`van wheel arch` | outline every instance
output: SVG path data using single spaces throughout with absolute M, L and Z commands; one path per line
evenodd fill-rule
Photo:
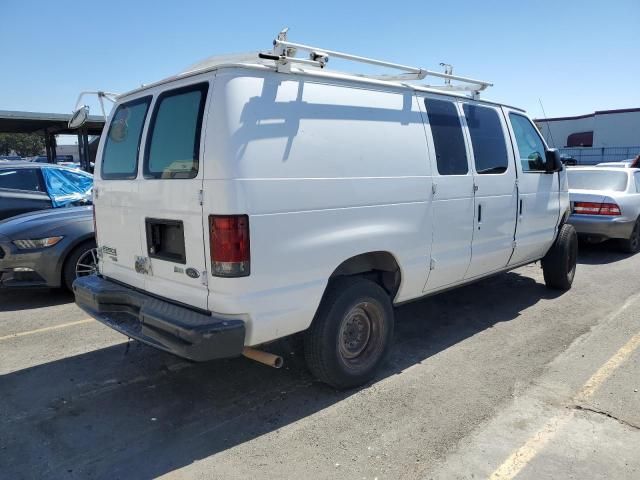
M 401 283 L 401 271 L 398 263 L 395 257 L 389 251 L 377 251 L 360 254 L 352 257 L 344 261 L 334 270 L 329 279 L 330 282 L 341 277 L 352 276 L 361 276 L 378 284 L 388 293 L 391 299 L 395 298 Z

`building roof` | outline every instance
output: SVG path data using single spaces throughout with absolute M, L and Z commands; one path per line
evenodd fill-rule
M 625 109 L 604 110 L 596 111 L 593 113 L 581 115 L 574 116 L 556 117 L 549 118 L 535 119 L 536 122 L 542 122 L 561 121 L 583 119 L 597 116 L 598 115 L 614 114 L 625 113 L 640 112 L 640 108 L 627 108 Z
M 77 134 L 77 130 L 68 128 L 68 123 L 72 114 L 47 113 L 35 112 L 12 111 L 0 110 L 0 133 L 27 133 L 46 132 L 58 134 Z M 94 115 L 89 117 L 85 125 L 89 135 L 100 135 L 105 123 L 104 117 Z

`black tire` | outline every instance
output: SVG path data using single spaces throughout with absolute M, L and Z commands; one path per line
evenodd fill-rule
M 577 233 L 572 225 L 566 224 L 561 227 L 561 229 L 553 245 L 542 260 L 542 266 L 545 283 L 548 288 L 567 291 L 571 288 L 575 275 L 577 259 L 578 245 Z
M 321 381 L 339 389 L 347 389 L 364 384 L 373 378 L 378 368 L 388 354 L 392 343 L 394 327 L 394 314 L 391 300 L 388 293 L 376 283 L 360 277 L 345 277 L 331 281 L 310 328 L 305 332 L 304 345 L 306 362 L 310 372 Z
M 96 250 L 96 244 L 94 240 L 89 240 L 75 247 L 68 256 L 65 262 L 62 275 L 63 286 L 72 292 L 72 285 L 77 276 L 76 269 L 79 260 L 92 251 Z
M 619 245 L 621 250 L 626 253 L 633 254 L 637 253 L 640 249 L 640 218 L 635 221 L 633 230 L 629 239 L 623 239 L 619 241 Z

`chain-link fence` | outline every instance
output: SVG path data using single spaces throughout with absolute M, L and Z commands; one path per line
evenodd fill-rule
M 634 159 L 640 152 L 640 146 L 630 146 L 626 147 L 588 147 L 560 148 L 558 149 L 562 155 L 567 155 L 575 159 L 579 165 L 594 165 L 603 162 L 614 162 Z

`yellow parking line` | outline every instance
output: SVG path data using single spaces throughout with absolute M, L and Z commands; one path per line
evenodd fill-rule
M 89 323 L 95 321 L 92 319 L 85 319 L 83 320 L 75 321 L 48 327 L 22 332 L 17 333 L 0 337 L 0 341 L 40 333 L 69 327 L 77 325 Z
M 543 448 L 574 415 L 575 410 L 567 410 L 566 412 L 551 419 L 522 446 L 508 457 L 490 476 L 489 480 L 498 480 L 513 479 Z M 634 336 L 589 378 L 574 398 L 575 403 L 583 402 L 591 398 L 611 374 L 640 346 L 640 332 Z

